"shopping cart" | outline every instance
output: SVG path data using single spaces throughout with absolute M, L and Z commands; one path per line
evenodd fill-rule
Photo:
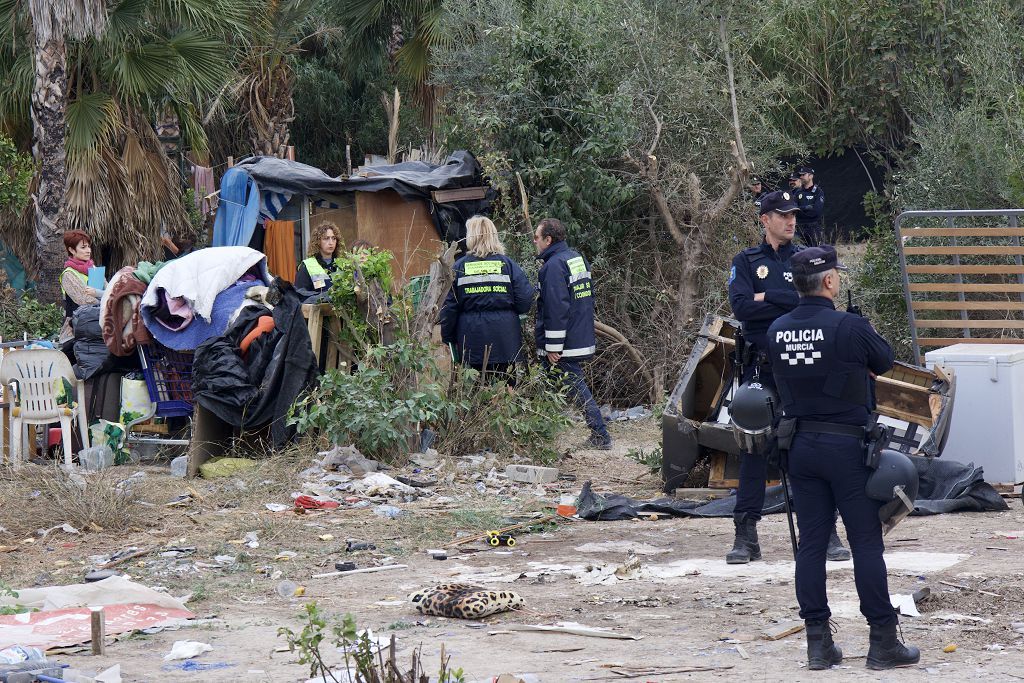
M 149 420 L 154 417 L 167 418 L 191 418 L 193 410 L 192 373 L 194 352 L 190 351 L 179 351 L 170 349 L 154 341 L 146 344 L 139 344 L 138 349 L 143 374 L 152 406 L 152 410 L 134 420 L 126 426 L 130 433 L 133 426 Z M 131 443 L 150 444 L 164 446 L 187 446 L 191 439 L 157 438 L 141 437 L 131 434 L 127 440 Z

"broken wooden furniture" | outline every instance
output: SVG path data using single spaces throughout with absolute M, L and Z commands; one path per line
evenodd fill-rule
M 735 488 L 738 484 L 738 447 L 733 437 L 728 410 L 733 384 L 733 367 L 731 359 L 738 322 L 730 318 L 708 315 L 666 406 L 662 420 L 663 442 L 663 462 L 662 473 L 665 491 L 670 492 L 685 486 L 704 486 L 703 482 L 687 481 L 699 462 L 709 467 L 707 486 L 711 488 Z M 906 453 L 936 457 L 940 455 L 944 446 L 952 413 L 955 384 L 952 374 L 937 365 L 932 370 L 899 362 L 891 370 L 875 379 L 876 412 L 895 429 L 889 446 Z M 777 478 L 777 471 L 769 471 L 769 480 Z

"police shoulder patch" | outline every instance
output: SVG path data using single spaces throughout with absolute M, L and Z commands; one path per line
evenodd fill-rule
M 732 265 L 727 283 L 730 286 L 735 279 L 737 270 L 735 265 Z

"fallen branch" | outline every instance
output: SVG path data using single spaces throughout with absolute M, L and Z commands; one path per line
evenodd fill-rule
M 617 676 L 610 676 L 592 677 L 580 679 L 586 681 L 595 681 L 618 680 L 637 678 L 648 676 L 660 676 L 683 673 L 708 672 L 725 670 L 734 668 L 734 665 L 728 665 L 706 666 L 699 665 L 682 668 L 670 669 L 648 669 L 638 672 L 632 673 L 616 669 L 611 669 Z
M 390 570 L 407 568 L 406 564 L 395 564 L 382 566 L 357 569 L 345 571 L 338 571 L 312 575 L 314 579 L 326 578 L 354 574 L 373 573 Z
M 646 360 L 640 352 L 618 331 L 614 328 L 610 326 L 595 320 L 594 324 L 596 333 L 621 345 L 632 359 L 648 384 L 651 403 L 652 406 L 657 405 L 660 399 L 656 394 L 656 388 L 654 378 L 647 365 Z
M 517 170 L 516 177 L 520 194 L 525 225 L 530 233 L 534 233 L 534 226 L 533 226 L 529 211 L 529 202 L 524 183 L 523 182 L 520 174 Z

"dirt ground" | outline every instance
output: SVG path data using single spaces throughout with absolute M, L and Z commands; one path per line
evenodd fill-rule
M 192 593 L 188 606 L 203 619 L 198 624 L 148 635 L 135 634 L 108 644 L 106 656 L 58 655 L 56 659 L 79 669 L 99 670 L 119 662 L 124 681 L 307 681 L 309 671 L 284 646 L 278 627 L 297 628 L 303 603 L 313 600 L 332 617 L 352 613 L 360 626 L 397 639 L 400 662 L 422 644 L 422 663 L 435 672 L 442 646 L 469 681 L 487 681 L 504 672 L 531 673 L 545 683 L 573 681 L 834 680 L 1024 679 L 1024 572 L 1017 558 L 1024 545 L 1024 507 L 1014 498 L 1008 512 L 909 518 L 886 539 L 891 594 L 909 594 L 928 586 L 933 595 L 919 605 L 921 617 L 903 617 L 905 640 L 922 648 L 921 665 L 881 675 L 864 669 L 868 629 L 858 611 L 851 562 L 830 565 L 829 594 L 845 660 L 830 672 L 807 672 L 803 635 L 798 633 L 771 642 L 761 633 L 798 618 L 786 517 L 773 514 L 759 526 L 765 560 L 736 568 L 723 562 L 733 535 L 729 519 L 671 519 L 612 522 L 563 521 L 519 538 L 512 550 L 471 543 L 445 561 L 431 560 L 423 550 L 439 547 L 463 532 L 478 532 L 556 504 L 560 492 L 576 492 L 590 478 L 598 491 L 657 497 L 659 480 L 627 455 L 629 449 L 656 447 L 660 436 L 654 419 L 612 426 L 617 445 L 611 453 L 571 449 L 557 467 L 576 478 L 543 488 L 519 487 L 450 464 L 440 467 L 437 495 L 395 505 L 409 513 L 397 519 L 381 519 L 369 507 L 300 515 L 266 510 L 264 502 L 289 503 L 309 458 L 275 463 L 233 481 L 173 480 L 165 468 L 147 467 L 139 491 L 147 505 L 126 532 L 54 533 L 32 544 L 18 542 L 39 498 L 24 477 L 5 486 L 12 491 L 0 513 L 0 524 L 9 530 L 0 540 L 21 549 L 0 555 L 0 580 L 13 587 L 77 583 L 98 556 L 127 548 L 195 547 L 195 551 L 175 560 L 148 554 L 122 566 L 125 573 L 146 586 L 164 586 L 174 596 Z M 417 588 L 457 580 L 520 593 L 528 608 L 475 622 L 420 615 L 404 598 Z M 205 641 L 215 648 L 194 661 L 232 664 L 227 668 L 197 672 L 162 669 L 162 657 L 177 639 Z M 573 622 L 637 638 L 626 640 L 510 630 L 515 625 Z M 408 569 L 314 580 L 312 574 L 331 571 L 339 559 L 364 567 L 400 562 Z M 306 587 L 304 597 L 280 598 L 275 587 L 287 578 Z M 345 552 L 346 538 L 374 542 L 376 551 Z M 229 567 L 210 566 L 223 553 L 237 557 Z M 258 549 L 239 544 L 248 532 L 257 532 Z M 579 430 L 566 437 L 566 445 L 581 442 Z M 327 661 L 340 662 L 340 655 L 325 648 Z M 124 478 L 141 468 L 118 468 Z M 189 498 L 167 506 L 185 492 Z

